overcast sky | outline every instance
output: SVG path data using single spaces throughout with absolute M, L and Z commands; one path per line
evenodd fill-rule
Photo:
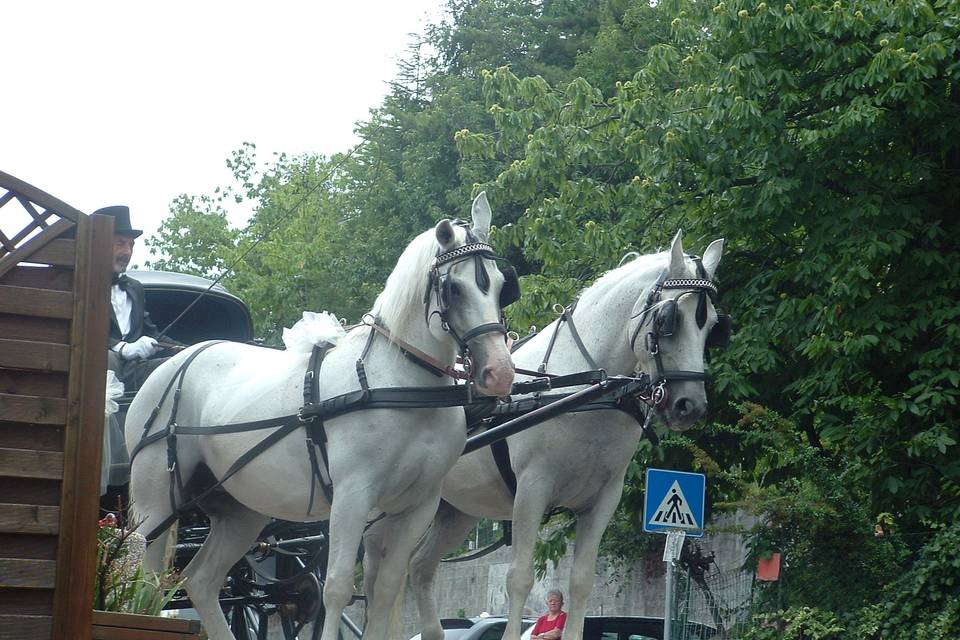
M 170 203 L 179 193 L 202 194 L 231 181 L 224 160 L 245 141 L 256 143 L 260 161 L 271 159 L 273 152 L 330 154 L 345 151 L 356 142 L 352 127 L 380 103 L 414 33 L 441 14 L 442 0 L 259 1 L 71 2 L 32 0 L 5 3 L 0 13 L 0 66 L 4 89 L 1 101 L 0 168 L 88 213 L 110 204 L 129 204 L 135 226 L 153 234 L 168 213 Z M 137 264 L 150 257 L 142 246 L 133 257 Z M 243 226 L 248 212 L 239 211 L 233 224 Z

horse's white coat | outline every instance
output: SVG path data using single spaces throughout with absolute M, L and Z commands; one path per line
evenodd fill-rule
M 517 477 L 518 491 L 515 500 L 501 478 L 488 447 L 461 458 L 444 480 L 441 506 L 429 531 L 419 545 L 411 563 L 411 580 L 420 608 L 423 640 L 440 640 L 443 636 L 431 591 L 436 570 L 441 558 L 458 546 L 480 517 L 513 521 L 513 557 L 507 580 L 510 609 L 504 640 L 519 639 L 522 607 L 533 585 L 533 550 L 542 516 L 552 507 L 565 506 L 577 514 L 576 545 L 567 601 L 570 606 L 563 637 L 580 639 L 586 602 L 592 589 L 600 538 L 622 494 L 625 471 L 641 436 L 641 427 L 632 417 L 616 410 L 564 414 L 509 438 L 511 465 Z M 577 329 L 594 361 L 612 375 L 632 373 L 639 362 L 641 370 L 653 373 L 654 367 L 640 337 L 633 352 L 629 341 L 654 282 L 665 268 L 671 278 L 697 278 L 693 262 L 684 256 L 679 232 L 668 252 L 639 257 L 606 274 L 583 293 L 573 315 Z M 665 289 L 663 298 L 678 297 L 678 323 L 674 337 L 660 339 L 664 362 L 667 368 L 702 372 L 705 337 L 716 321 L 716 310 L 709 304 L 707 324 L 701 329 L 694 320 L 698 296 Z M 675 431 L 690 427 L 706 410 L 706 398 L 703 382 L 670 382 L 670 403 L 657 416 Z M 572 373 L 590 368 L 573 341 L 568 327 L 560 330 L 547 370 L 552 373 Z M 534 369 L 541 363 L 554 330 L 555 322 L 513 353 L 516 367 Z M 722 240 L 716 240 L 704 252 L 703 265 L 711 280 L 722 255 Z M 372 579 L 377 575 L 376 548 L 383 532 L 373 531 L 367 538 L 367 575 Z
M 352 596 L 356 554 L 368 514 L 380 510 L 388 515 L 381 521 L 392 533 L 381 560 L 380 578 L 373 587 L 378 604 L 369 608 L 366 634 L 371 638 L 385 638 L 390 608 L 405 579 L 410 553 L 438 507 L 441 480 L 462 451 L 466 435 L 462 409 L 361 410 L 325 422 L 334 498 L 330 505 L 316 486 L 313 507 L 309 508 L 312 480 L 304 430 L 297 430 L 264 452 L 222 485 L 226 492 L 202 505 L 212 521 L 209 538 L 185 571 L 186 588 L 211 640 L 233 640 L 217 600 L 226 572 L 251 545 L 270 517 L 294 521 L 330 520 L 330 550 L 323 598 L 327 613 L 322 640 L 336 640 L 340 614 Z M 216 344 L 198 356 L 186 372 L 176 423 L 184 425 L 223 425 L 295 414 L 303 403 L 303 378 L 310 355 L 301 351 L 279 351 L 234 343 Z M 422 234 L 405 250 L 372 311 L 392 333 L 444 363 L 453 364 L 458 346 L 434 316 L 425 324 L 424 301 L 430 264 L 439 249 L 448 250 L 465 243 L 465 230 L 442 220 L 434 230 Z M 131 492 L 142 531 L 150 531 L 171 513 L 165 442 L 146 447 L 132 462 Z M 499 320 L 498 294 L 504 280 L 492 260 L 483 261 L 492 282 L 486 295 L 477 288 L 474 259 L 443 267 L 462 292 L 450 309 L 450 321 L 460 332 Z M 245 433 L 178 437 L 178 464 L 185 483 L 204 465 L 219 479 L 240 456 L 269 434 L 270 430 Z M 447 384 L 400 355 L 397 348 L 379 336 L 364 363 L 370 387 L 425 386 Z M 349 332 L 327 355 L 322 365 L 320 387 L 323 398 L 359 389 L 355 366 L 370 330 L 362 327 Z M 484 379 L 477 382 L 480 392 L 501 395 L 508 392 L 514 375 L 502 334 L 488 333 L 471 342 L 472 356 Z M 179 366 L 199 345 L 167 361 L 152 374 L 132 404 L 126 420 L 126 440 L 131 451 L 141 438 L 143 426 Z M 482 193 L 474 203 L 474 232 L 484 238 L 489 228 L 489 208 Z M 160 568 L 163 545 L 159 539 L 147 551 L 145 562 L 152 569 Z M 165 424 L 171 412 L 168 398 L 152 431 Z

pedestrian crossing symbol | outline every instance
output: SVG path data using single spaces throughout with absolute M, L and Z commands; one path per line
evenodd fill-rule
M 648 469 L 647 473 L 644 515 L 644 531 L 651 532 L 667 533 L 671 530 L 683 529 L 689 537 L 702 537 L 703 527 L 705 488 L 705 476 L 701 474 L 655 469 Z

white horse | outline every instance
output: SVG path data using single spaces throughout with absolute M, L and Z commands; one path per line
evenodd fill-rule
M 600 538 L 621 497 L 625 472 L 642 434 L 642 427 L 632 415 L 613 409 L 576 413 L 568 413 L 509 437 L 509 463 L 516 477 L 516 497 L 511 494 L 488 446 L 462 457 L 443 481 L 441 508 L 410 562 L 411 581 L 420 611 L 423 640 L 441 640 L 443 636 L 432 593 L 433 580 L 441 558 L 457 547 L 481 517 L 513 521 L 513 558 L 507 577 L 509 620 L 504 640 L 519 640 L 522 609 L 533 585 L 533 550 L 543 515 L 554 507 L 565 507 L 577 514 L 576 544 L 568 594 L 570 605 L 564 635 L 568 640 L 580 640 L 587 599 L 592 591 Z M 640 257 L 607 273 L 581 295 L 572 315 L 574 322 L 556 321 L 517 349 L 512 356 L 518 368 L 535 369 L 546 360 L 551 338 L 556 335 L 546 371 L 561 375 L 601 367 L 612 375 L 630 375 L 638 368 L 665 385 L 666 397 L 658 397 L 655 413 L 672 431 L 686 430 L 705 414 L 707 402 L 704 386 L 704 354 L 707 338 L 719 320 L 709 295 L 715 293 L 714 274 L 721 257 L 723 240 L 713 241 L 703 254 L 701 270 L 684 252 L 679 232 L 669 251 Z M 365 539 L 368 572 L 375 574 L 382 531 L 373 530 Z M 577 345 L 575 333 L 582 339 L 583 349 Z
M 186 590 L 212 640 L 233 640 L 217 598 L 228 569 L 248 550 L 271 517 L 291 521 L 329 520 L 329 555 L 323 601 L 327 612 L 322 640 L 336 640 L 341 612 L 353 595 L 355 560 L 368 514 L 378 510 L 392 533 L 383 554 L 380 578 L 372 588 L 382 606 L 369 608 L 366 634 L 370 638 L 384 638 L 390 609 L 404 582 L 410 554 L 438 507 L 441 480 L 461 453 L 466 439 L 462 408 L 361 409 L 324 421 L 332 499 L 329 503 L 313 473 L 304 428 L 297 428 L 254 458 L 199 503 L 210 519 L 210 535 L 184 571 Z M 414 346 L 442 368 L 454 366 L 458 350 L 468 348 L 476 390 L 485 395 L 509 394 L 514 374 L 504 337 L 499 296 L 505 280 L 485 243 L 492 215 L 483 193 L 473 202 L 473 229 L 444 220 L 412 241 L 401 256 L 371 313 L 393 338 L 389 340 L 379 333 L 369 344 L 372 328 L 362 325 L 352 330 L 326 355 L 319 373 L 320 400 L 360 390 L 357 362 L 362 358 L 369 388 L 451 385 L 400 354 L 399 342 Z M 126 419 L 126 439 L 132 455 L 131 492 L 143 532 L 166 528 L 173 516 L 170 493 L 179 506 L 227 475 L 233 464 L 276 428 L 238 433 L 188 434 L 214 426 L 244 423 L 297 414 L 304 402 L 304 378 L 310 354 L 231 343 L 190 347 L 155 370 L 135 398 Z M 150 434 L 175 421 L 176 473 L 169 473 L 168 440 L 155 441 L 134 454 L 152 410 L 161 407 Z M 164 545 L 158 539 L 146 551 L 145 566 L 160 569 Z M 182 385 L 176 416 L 170 416 L 174 393 L 165 390 Z

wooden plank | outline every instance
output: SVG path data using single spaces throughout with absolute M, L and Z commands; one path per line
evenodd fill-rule
M 60 508 L 47 506 L 0 503 L 0 531 L 7 533 L 38 534 L 56 535 L 60 532 Z M 96 520 L 93 518 L 93 525 L 96 526 Z M 91 578 L 93 575 L 93 569 L 91 569 Z M 91 592 L 91 602 L 93 597 Z
M 57 537 L 50 535 L 0 533 L 0 557 L 45 560 L 56 560 L 56 549 Z M 7 594 L 0 593 L 0 602 L 6 602 Z
M 49 589 L 53 587 L 57 570 L 55 561 L 44 560 L 0 558 L 0 587 L 32 589 Z
M 33 342 L 29 341 L 0 339 L 0 368 L 20 369 L 38 371 L 51 371 L 64 372 L 69 370 L 70 356 L 70 349 L 67 345 L 45 342 Z M 106 358 L 106 349 L 104 349 L 104 358 Z M 104 328 L 105 332 L 108 324 Z
M 76 261 L 77 243 L 74 239 L 60 238 L 48 243 L 27 258 L 21 259 L 21 262 L 26 262 L 51 265 L 56 266 L 67 266 L 74 265 Z
M 87 640 L 91 637 L 93 592 L 96 561 L 97 533 L 107 356 L 107 342 L 110 312 L 109 286 L 112 272 L 113 218 L 106 216 L 94 216 L 78 220 L 74 305 L 68 390 L 68 408 L 64 448 L 64 480 L 62 485 L 60 535 L 54 607 L 53 637 Z
M 58 480 L 63 478 L 64 468 L 64 454 L 59 452 L 41 451 L 26 449 L 12 449 L 0 448 L 0 476 L 19 478 L 37 478 Z
M 23 589 L 0 589 L 0 616 L 7 615 L 40 615 L 49 617 L 52 611 L 52 602 L 53 590 Z
M 0 257 L 0 279 L 21 262 L 30 262 L 63 266 L 73 264 L 76 244 L 74 240 L 61 240 L 56 238 L 75 227 L 72 221 L 60 220 L 49 228 L 31 238 L 22 244 L 15 250 Z
M 0 495 L 5 503 L 12 504 L 50 506 L 59 506 L 60 480 L 31 478 L 1 477 L 0 482 Z M 0 556 L 4 547 L 0 543 Z M 2 534 L 0 534 L 0 541 L 2 541 Z
M 66 419 L 66 399 L 35 396 L 29 396 L 0 393 L 0 420 L 15 422 L 25 422 L 39 424 L 63 424 Z
M 70 335 L 70 319 L 65 319 L 30 317 L 0 313 L 0 336 L 6 339 L 10 339 L 68 344 Z
M 0 638 L 6 638 L 20 640 L 52 640 L 52 616 L 5 615 L 0 615 Z
M 93 615 L 93 624 L 105 627 L 121 627 L 131 629 L 138 629 L 185 633 L 198 633 L 201 629 L 201 623 L 197 620 L 182 618 L 172 618 L 113 612 L 109 612 L 94 610 Z
M 127 629 L 115 627 L 103 627 L 98 625 L 94 625 L 92 631 L 92 640 L 197 640 L 201 637 L 199 633 L 170 633 L 162 631 L 141 630 Z
M 0 280 L 0 284 L 16 286 L 37 288 L 60 291 L 73 291 L 73 270 L 69 268 L 45 266 L 18 265 L 12 269 Z
M 44 208 L 53 210 L 58 216 L 74 222 L 82 218 L 84 214 L 70 205 L 46 192 L 7 173 L 0 171 L 0 186 L 22 196 Z
M 2 284 L 0 288 L 0 313 L 5 313 L 31 317 L 42 317 L 67 319 L 71 318 L 73 307 L 73 293 L 68 291 L 60 291 L 31 287 L 25 287 Z
M 23 449 L 28 449 L 48 451 L 63 451 L 63 437 L 64 427 L 60 425 L 39 425 L 5 422 L 0 421 L 0 448 Z
M 43 396 L 57 398 L 65 398 L 67 389 L 67 375 L 45 372 L 33 372 L 18 370 L 0 369 L 0 393 L 28 396 Z

